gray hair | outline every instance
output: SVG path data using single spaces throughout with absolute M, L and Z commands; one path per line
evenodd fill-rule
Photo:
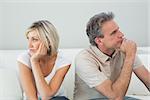
M 103 12 L 95 15 L 91 18 L 90 19 L 88 23 L 87 22 L 86 31 L 88 38 L 89 36 L 89 40 L 92 46 L 93 45 L 97 46 L 97 44 L 95 42 L 95 38 L 98 37 L 104 37 L 102 31 L 101 33 L 101 29 L 103 24 L 104 23 L 113 19 L 114 18 L 114 14 L 112 12 L 108 12 L 108 13 Z
M 45 46 L 47 47 L 48 53 L 49 55 L 53 55 L 53 54 L 57 53 L 59 44 L 59 37 L 55 27 L 50 22 L 46 20 L 41 20 L 36 22 L 35 22 L 30 26 L 26 32 L 26 37 L 28 34 L 28 33 L 34 30 L 36 30 L 41 41 L 44 42 Z

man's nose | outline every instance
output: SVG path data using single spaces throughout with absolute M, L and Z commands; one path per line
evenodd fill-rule
M 119 36 L 120 38 L 124 37 L 124 36 L 123 32 L 119 31 Z

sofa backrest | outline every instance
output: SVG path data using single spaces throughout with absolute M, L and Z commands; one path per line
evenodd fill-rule
M 4 69 L 9 69 L 15 72 L 16 72 L 16 73 L 18 79 L 18 70 L 19 72 L 17 62 L 16 60 L 18 55 L 25 51 L 26 50 L 0 50 L 0 70 L 1 68 Z M 75 79 L 75 67 L 73 63 L 71 67 L 69 70 L 63 83 L 63 86 L 67 89 L 67 93 L 68 97 L 72 100 L 74 91 L 74 89 L 75 83 L 74 85 Z M 150 95 L 150 94 L 140 81 L 136 78 L 134 74 L 133 73 L 131 83 L 129 87 L 128 94 L 132 94 L 145 95 Z M 145 51 L 146 48 L 142 49 L 144 48 L 139 48 L 138 53 L 138 54 L 145 66 L 147 66 L 148 69 L 150 69 L 150 60 L 148 62 L 148 59 L 150 59 L 150 53 L 150 49 L 149 49 Z M 72 49 L 60 49 L 69 60 L 73 61 L 73 60 L 77 53 L 78 53 L 83 49 L 81 48 L 74 48 Z M 1 79 L 0 81 L 2 81 Z M 18 87 L 20 87 L 19 85 Z
M 0 100 L 21 100 L 22 98 L 22 91 L 18 75 L 18 69 L 16 59 L 18 55 L 19 54 L 24 50 L 0 50 Z
M 12 71 L 13 72 L 9 74 L 11 74 L 16 73 L 14 74 L 18 77 L 16 77 L 19 81 L 19 77 L 18 75 L 19 69 L 17 63 L 17 59 L 18 55 L 26 51 L 24 50 L 0 50 L 0 69 L 6 69 L 5 72 L 8 69 Z M 62 86 L 66 88 L 67 89 L 66 93 L 69 99 L 70 98 L 72 100 L 73 98 L 74 89 L 75 73 L 75 69 L 73 65 L 72 64 L 66 76 Z M 68 60 L 73 61 L 73 60 L 75 56 L 81 49 L 60 49 L 60 51 L 62 51 L 64 55 L 64 56 L 68 58 Z M 19 90 L 20 86 L 13 87 L 12 85 L 13 89 L 17 88 L 19 94 L 17 96 L 18 98 L 21 94 L 20 93 L 21 90 L 20 89 Z M 7 75 L 7 77 L 11 77 L 15 75 Z M 14 91 L 12 89 L 12 92 L 9 90 L 13 95 Z M 2 93 L 4 92 L 0 92 L 0 94 Z M 5 79 L 8 80 L 9 82 L 9 79 Z M 15 83 L 18 84 L 18 82 Z M 7 95 L 9 97 L 6 93 L 5 95 Z M 5 74 L 4 72 L 3 74 Z

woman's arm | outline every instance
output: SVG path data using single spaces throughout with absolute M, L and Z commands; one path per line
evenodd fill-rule
M 47 55 L 47 49 L 44 44 L 45 43 L 41 43 L 36 53 L 32 55 L 30 59 L 32 68 L 32 70 L 34 77 L 36 85 L 36 87 L 42 99 L 43 100 L 48 99 L 56 93 L 61 85 L 61 83 L 62 83 L 65 76 L 70 66 L 71 65 L 67 65 L 58 70 L 57 71 L 52 79 L 48 85 L 46 81 L 45 82 L 44 74 L 42 72 L 40 64 L 40 59 L 46 56 L 44 55 Z
M 40 66 L 38 62 L 33 62 L 31 61 L 33 73 L 35 78 L 36 85 L 42 99 L 43 100 L 48 99 L 52 96 L 55 95 L 56 91 L 57 92 L 61 85 L 67 72 L 69 69 L 70 65 L 65 66 L 58 70 L 57 71 L 53 78 L 52 79 L 48 85 L 44 78 L 44 76 L 41 70 Z
M 31 69 L 30 69 L 25 65 L 19 62 L 18 61 L 19 69 L 19 73 L 21 84 L 26 95 L 28 100 L 38 100 L 36 89 L 34 80 L 33 75 Z

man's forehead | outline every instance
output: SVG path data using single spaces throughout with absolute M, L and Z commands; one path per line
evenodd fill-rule
M 103 23 L 101 28 L 102 32 L 102 33 L 106 33 L 116 30 L 114 29 L 118 29 L 118 26 L 116 22 L 112 20 L 108 21 Z

